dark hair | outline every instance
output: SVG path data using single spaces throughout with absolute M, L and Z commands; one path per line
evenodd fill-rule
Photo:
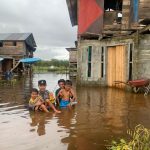
M 46 80 L 39 80 L 38 83 L 38 85 L 46 85 Z
M 66 80 L 65 83 L 65 85 L 69 85 L 72 86 L 72 81 L 70 80 Z
M 34 88 L 30 91 L 32 92 L 30 93 L 35 92 L 38 94 L 39 93 L 37 89 L 35 88 Z
M 65 80 L 64 79 L 60 79 L 59 81 L 58 79 L 58 85 L 61 81 L 62 82 L 65 84 Z

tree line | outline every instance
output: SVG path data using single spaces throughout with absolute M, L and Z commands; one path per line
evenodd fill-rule
M 36 63 L 35 62 L 35 66 L 44 67 L 48 67 L 52 66 L 57 67 L 68 67 L 69 65 L 69 61 L 67 60 L 60 60 L 56 59 L 52 59 L 48 61 L 43 60 Z

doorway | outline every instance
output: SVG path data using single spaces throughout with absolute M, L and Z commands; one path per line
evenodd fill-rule
M 108 47 L 108 54 L 107 71 L 107 80 L 108 86 L 113 87 L 111 86 L 116 86 L 120 88 L 124 88 L 124 84 L 115 84 L 114 81 L 119 81 L 126 82 L 126 54 L 125 49 L 126 49 L 125 45 L 120 45 L 118 46 L 114 46 Z

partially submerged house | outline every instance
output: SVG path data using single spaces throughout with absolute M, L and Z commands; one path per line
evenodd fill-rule
M 72 77 L 76 77 L 77 75 L 77 48 L 66 48 L 69 53 L 69 76 Z
M 36 49 L 36 44 L 32 33 L 0 33 L 0 73 L 3 74 L 8 71 L 12 70 L 16 73 L 23 72 L 26 68 L 27 70 L 28 66 L 26 66 L 22 63 L 19 63 L 19 60 L 23 58 L 29 58 L 33 57 L 33 53 Z
M 126 82 L 130 80 L 141 78 L 150 78 L 150 14 L 149 16 L 150 9 L 149 0 L 66 0 L 67 2 L 69 12 L 72 25 L 78 25 L 78 32 L 77 36 L 78 40 L 77 53 L 77 84 L 88 84 L 113 86 L 115 81 L 121 81 Z

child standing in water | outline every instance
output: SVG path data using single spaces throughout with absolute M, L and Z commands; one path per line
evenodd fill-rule
M 65 88 L 65 80 L 64 79 L 60 79 L 59 81 L 58 79 L 58 84 L 59 88 L 57 89 L 55 93 L 56 101 L 57 105 L 59 105 L 61 100 L 61 97 L 58 96 L 58 94 L 60 90 Z
M 65 107 L 70 106 L 68 107 L 72 106 L 70 104 L 76 100 L 76 97 L 74 92 L 72 88 L 72 82 L 70 80 L 66 80 L 65 84 L 65 88 L 60 90 L 57 96 L 58 97 L 62 98 L 61 99 L 60 103 L 60 107 Z
M 34 88 L 33 88 L 31 92 L 31 97 L 29 101 L 29 108 L 34 111 L 40 111 L 49 112 L 44 104 L 43 105 L 44 102 L 40 96 L 38 96 L 38 90 Z
M 48 90 L 46 90 L 46 87 L 47 85 L 45 80 L 40 80 L 39 82 L 38 80 L 39 92 L 39 96 L 41 96 L 44 101 L 45 105 L 45 106 L 50 107 L 52 108 L 54 112 L 59 113 L 61 113 L 61 111 L 57 110 L 53 104 L 51 103 L 50 98 L 50 94 Z

